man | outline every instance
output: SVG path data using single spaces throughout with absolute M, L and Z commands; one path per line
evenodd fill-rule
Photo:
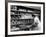
M 39 15 L 38 14 L 34 14 L 36 16 L 34 17 L 34 23 L 33 26 L 32 26 L 34 30 L 39 30 L 40 29 L 41 23 L 39 19 L 39 17 L 38 17 Z M 36 27 L 35 26 L 36 26 Z M 34 28 L 35 27 L 35 28 Z

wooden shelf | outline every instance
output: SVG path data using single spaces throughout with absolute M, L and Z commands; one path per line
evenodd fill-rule
M 27 12 L 15 10 L 11 10 L 11 12 L 13 12 L 24 13 L 36 14 L 40 14 L 40 11 L 39 11 Z
M 19 20 L 33 20 L 29 18 L 27 19 L 20 19 L 12 18 L 10 19 Z
M 27 11 L 24 11 L 14 10 L 14 9 L 10 11 L 12 12 L 22 12 L 27 13 Z M 36 11 L 33 11 L 29 13 L 35 12 Z
M 21 14 L 10 14 L 13 15 L 23 15 Z

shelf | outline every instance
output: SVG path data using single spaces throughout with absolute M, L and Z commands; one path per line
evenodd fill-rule
M 33 20 L 31 19 L 21 19 L 11 18 L 11 20 Z
M 12 26 L 24 25 L 32 25 L 33 23 L 34 22 L 27 23 L 29 22 L 26 23 L 22 24 L 24 23 L 16 24 L 13 25 L 12 23 Z
M 36 14 L 40 14 L 40 11 L 39 11 L 27 12 L 15 10 L 11 10 L 11 12 L 13 12 L 24 13 Z
M 21 14 L 10 14 L 13 15 L 23 15 Z
M 10 9 L 13 11 L 22 11 L 20 10 Z M 35 12 L 33 11 L 28 11 L 29 12 Z M 27 11 L 23 11 L 23 12 L 27 12 Z
M 11 12 L 23 12 L 27 13 L 27 11 L 21 11 L 12 9 Z M 29 13 L 35 12 L 36 11 L 33 11 Z

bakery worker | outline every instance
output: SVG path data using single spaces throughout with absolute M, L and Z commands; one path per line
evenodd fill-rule
M 41 29 L 40 28 L 41 24 L 38 16 L 40 15 L 36 14 L 33 14 L 35 15 L 34 20 L 34 24 L 37 24 L 37 28 Z

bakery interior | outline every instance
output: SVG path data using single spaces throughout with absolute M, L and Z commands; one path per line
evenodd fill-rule
M 29 6 L 23 6 L 11 5 L 11 10 L 10 11 L 11 15 L 10 13 L 11 19 L 11 31 L 26 31 L 37 30 L 34 28 L 36 28 L 38 24 L 36 23 L 34 24 L 35 21 L 34 20 L 35 16 L 38 16 L 38 18 L 41 22 L 40 16 L 41 18 L 41 11 L 40 7 L 31 6 L 27 7 Z

